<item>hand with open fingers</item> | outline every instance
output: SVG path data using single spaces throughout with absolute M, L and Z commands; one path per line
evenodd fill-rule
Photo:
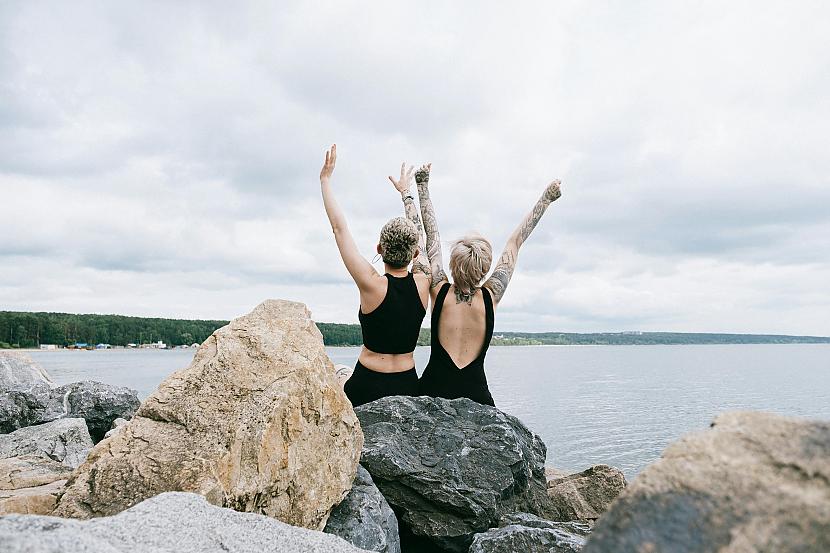
M 415 177 L 416 185 L 420 186 L 428 184 L 431 168 L 431 163 L 429 163 L 421 166 L 415 173 Z
M 561 195 L 561 182 L 558 178 L 550 183 L 547 187 L 545 191 L 544 196 L 548 201 L 552 202 L 558 199 Z
M 400 176 L 399 180 L 395 180 L 393 176 L 388 177 L 397 190 L 402 194 L 406 193 L 410 188 L 412 175 L 415 168 L 411 166 L 407 170 L 405 161 L 401 166 Z
M 320 174 L 320 178 L 321 182 L 329 180 L 333 173 L 335 167 L 337 154 L 336 151 L 336 144 L 333 144 L 330 149 L 326 152 L 324 164 L 321 170 Z

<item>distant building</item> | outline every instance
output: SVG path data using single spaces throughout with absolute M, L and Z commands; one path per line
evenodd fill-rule
M 159 341 L 154 343 L 142 344 L 140 347 L 144 349 L 167 349 L 168 346 L 162 341 L 160 339 Z
M 58 349 L 57 345 L 53 344 L 41 344 L 40 346 L 40 350 L 56 350 Z
M 132 343 L 128 343 L 126 347 L 129 348 L 137 348 L 138 346 L 138 344 Z
M 101 344 L 97 344 L 95 347 L 96 350 L 100 350 L 111 349 L 112 346 L 109 344 L 99 343 Z

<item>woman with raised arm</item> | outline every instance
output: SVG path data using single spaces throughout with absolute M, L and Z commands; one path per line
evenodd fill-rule
M 421 232 L 413 197 L 409 190 L 412 168 L 406 171 L 402 165 L 400 180 L 390 179 L 401 192 L 406 213 L 410 218 L 398 217 L 387 222 L 381 230 L 377 251 L 384 261 L 385 275 L 379 275 L 370 262 L 361 255 L 348 228 L 345 217 L 335 200 L 331 186 L 331 179 L 336 163 L 336 144 L 326 153 L 325 162 L 320 174 L 321 190 L 324 204 L 343 263 L 358 287 L 360 299 L 359 317 L 363 338 L 363 346 L 353 372 L 345 384 L 344 389 L 354 407 L 390 395 L 418 395 L 418 383 L 413 354 L 429 299 L 429 275 L 425 257 L 418 248 Z M 414 261 L 413 274 L 407 267 Z
M 509 238 L 499 261 L 491 277 L 480 287 L 481 282 L 489 271 L 492 260 L 491 244 L 481 235 L 469 235 L 453 242 L 449 264 L 452 279 L 451 283 L 443 270 L 442 254 L 437 222 L 428 189 L 430 166 L 425 166 L 415 174 L 426 237 L 426 244 L 431 270 L 432 282 L 430 290 L 432 301 L 431 326 L 431 355 L 419 384 L 419 394 L 450 399 L 466 397 L 483 404 L 495 405 L 487 384 L 484 368 L 484 360 L 493 334 L 495 309 L 503 297 L 515 267 L 519 250 L 551 203 L 560 197 L 560 182 L 556 180 L 549 184 L 533 208 Z M 445 301 L 451 292 L 455 301 Z

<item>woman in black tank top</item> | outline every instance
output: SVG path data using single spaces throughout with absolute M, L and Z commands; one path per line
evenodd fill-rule
M 361 255 L 350 233 L 345 218 L 335 200 L 331 187 L 331 179 L 336 161 L 336 145 L 327 152 L 320 178 L 323 201 L 344 265 L 357 285 L 360 293 L 360 308 L 358 314 L 362 330 L 364 344 L 352 375 L 345 384 L 344 389 L 354 407 L 388 395 L 416 395 L 418 390 L 413 354 L 426 310 L 429 282 L 427 259 L 423 253 L 423 239 L 418 212 L 409 189 L 412 171 L 402 166 L 400 180 L 390 179 L 401 194 L 407 216 L 392 219 L 382 228 L 377 251 L 383 258 L 385 274 L 379 275 L 370 262 Z M 413 271 L 409 273 L 408 266 L 413 262 Z
M 519 250 L 550 204 L 561 196 L 559 180 L 549 184 L 531 211 L 511 235 L 491 277 L 480 287 L 492 263 L 492 250 L 489 242 L 480 235 L 469 235 L 455 242 L 451 251 L 450 266 L 453 282 L 449 282 L 443 268 L 442 254 L 437 222 L 429 193 L 429 165 L 415 174 L 426 236 L 426 242 L 431 268 L 431 291 L 432 303 L 431 328 L 431 352 L 429 361 L 420 380 L 419 394 L 451 399 L 466 397 L 483 404 L 495 405 L 489 390 L 484 369 L 484 361 L 493 334 L 495 309 L 501 300 L 514 270 Z M 447 298 L 451 290 L 454 302 L 451 306 L 453 327 L 443 334 L 462 355 L 468 351 L 479 352 L 472 360 L 459 366 L 441 342 L 442 315 L 447 318 Z M 480 336 L 477 343 L 469 343 L 467 336 Z M 480 291 L 481 302 L 477 299 Z

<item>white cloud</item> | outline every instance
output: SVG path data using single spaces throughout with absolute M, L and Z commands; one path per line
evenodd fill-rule
M 400 4 L 319 3 L 171 4 L 18 3 L 0 7 L 0 281 L 0 309 L 36 309 L 220 318 L 234 317 L 269 296 L 307 301 L 319 320 L 355 321 L 357 298 L 337 255 L 319 198 L 316 179 L 325 146 L 337 140 L 341 157 L 334 184 L 360 247 L 371 257 L 377 230 L 401 208 L 385 177 L 404 161 L 434 163 L 433 194 L 445 241 L 474 228 L 490 237 L 497 251 L 550 178 L 562 178 L 564 192 L 522 251 L 520 265 L 497 319 L 500 330 L 674 330 L 830 334 L 825 286 L 830 270 L 830 164 L 825 145 L 830 117 L 830 37 L 822 23 L 830 13 L 822 2 L 783 6 L 775 3 L 552 3 Z

